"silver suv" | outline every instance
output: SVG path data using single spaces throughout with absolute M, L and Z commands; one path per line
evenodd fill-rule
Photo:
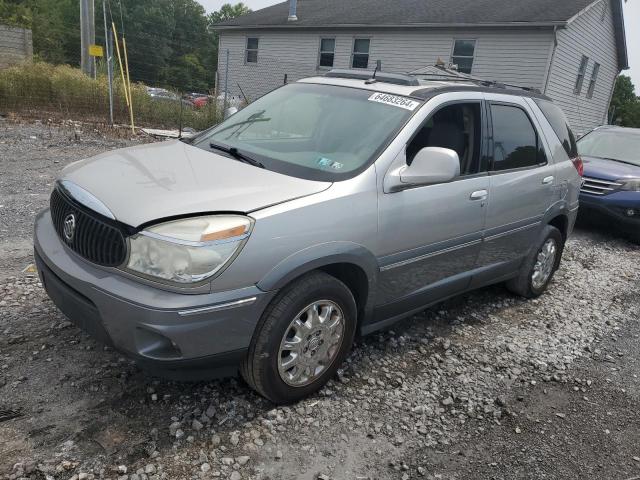
M 371 333 L 441 300 L 494 283 L 505 282 L 511 291 L 531 299 L 542 294 L 559 265 L 564 245 L 576 218 L 582 164 L 576 153 L 574 139 L 561 110 L 542 94 L 471 80 L 439 81 L 379 72 L 374 80 L 363 71 L 334 71 L 324 76 L 305 79 L 273 91 L 218 125 L 190 140 L 147 144 L 103 154 L 68 166 L 57 181 L 48 209 L 38 215 L 35 226 L 35 255 L 42 281 L 50 297 L 69 319 L 93 336 L 136 359 L 142 366 L 178 379 L 233 374 L 239 370 L 249 385 L 275 403 L 291 403 L 319 389 L 333 376 L 349 352 L 355 336 Z

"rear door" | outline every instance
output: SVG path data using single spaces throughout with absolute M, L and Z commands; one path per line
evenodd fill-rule
M 489 143 L 490 166 L 489 170 L 490 190 L 485 236 L 478 263 L 478 267 L 486 267 L 494 278 L 502 274 L 507 275 L 518 269 L 522 260 L 539 235 L 544 215 L 553 202 L 554 186 L 556 179 L 556 172 L 551 155 L 547 152 L 546 141 L 540 133 L 540 127 L 525 100 L 515 96 L 486 94 L 491 136 Z

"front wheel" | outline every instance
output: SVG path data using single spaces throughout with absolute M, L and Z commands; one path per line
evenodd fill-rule
M 541 295 L 547 288 L 554 274 L 559 267 L 564 247 L 564 240 L 559 230 L 553 226 L 547 225 L 544 229 L 539 241 L 524 261 L 519 276 L 507 282 L 506 286 L 511 291 L 526 298 L 535 298 Z
M 277 404 L 288 404 L 301 399 L 320 389 L 333 376 L 348 354 L 355 336 L 357 313 L 356 303 L 350 290 L 344 283 L 323 272 L 313 272 L 297 280 L 282 291 L 265 310 L 254 334 L 248 354 L 242 365 L 241 372 L 246 382 L 259 393 Z

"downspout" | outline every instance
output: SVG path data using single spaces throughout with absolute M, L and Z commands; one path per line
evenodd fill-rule
M 559 27 L 555 26 L 553 28 L 553 47 L 548 66 L 543 93 L 546 95 L 550 79 L 551 73 L 553 65 L 558 44 L 557 31 Z

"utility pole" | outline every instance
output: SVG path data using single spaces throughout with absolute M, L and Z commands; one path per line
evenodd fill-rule
M 95 44 L 95 25 L 94 0 L 80 0 L 80 16 L 81 38 L 81 68 L 84 73 L 92 77 L 95 77 L 96 68 L 95 67 L 95 59 L 89 55 L 89 46 Z
M 110 122 L 112 126 L 114 123 L 113 98 L 113 75 L 112 52 L 113 51 L 112 44 L 113 39 L 111 30 L 108 27 L 105 0 L 103 0 L 103 13 L 105 37 L 105 56 L 107 64 L 109 99 Z

